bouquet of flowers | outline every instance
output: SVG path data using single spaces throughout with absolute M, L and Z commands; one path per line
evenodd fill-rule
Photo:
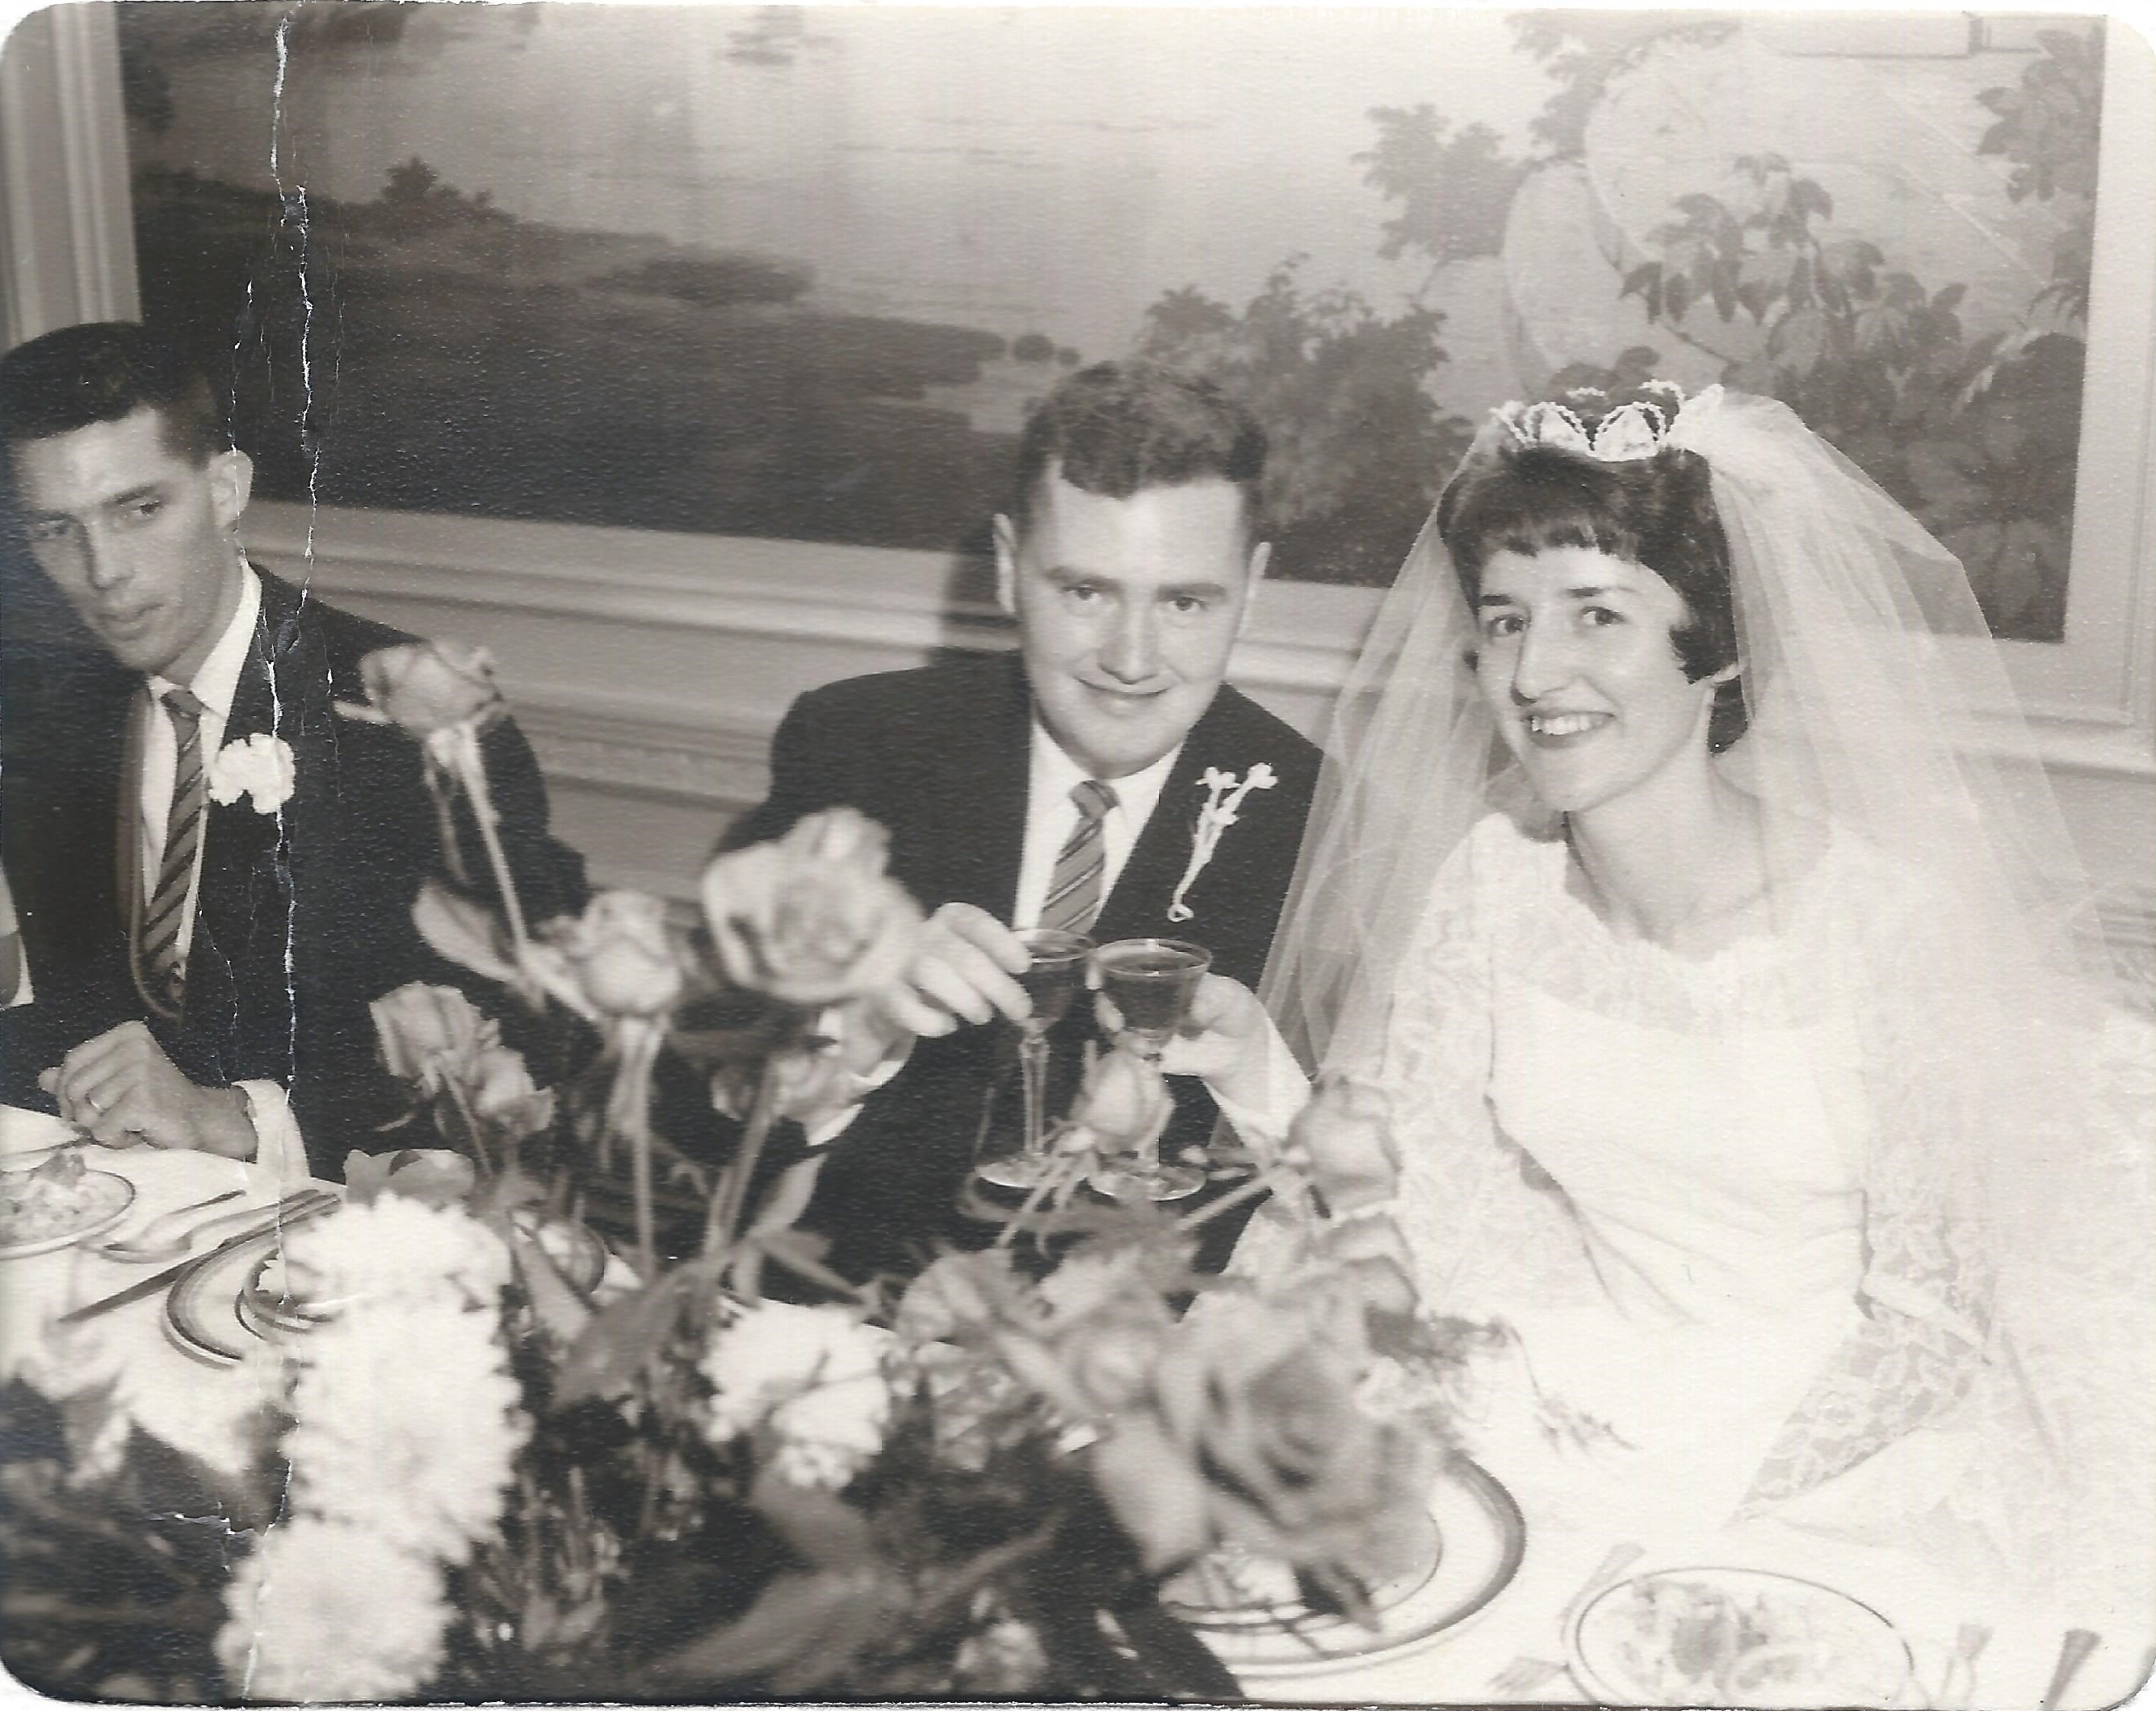
M 943 1255 L 905 1287 L 850 1286 L 796 1223 L 813 1194 L 818 1159 L 759 1172 L 773 1126 L 842 1107 L 891 1038 L 878 999 L 906 969 L 921 916 L 886 872 L 881 830 L 844 809 L 808 817 L 778 841 L 716 857 L 702 876 L 701 920 L 636 892 L 601 892 L 578 918 L 529 922 L 499 861 L 491 903 L 444 884 L 426 889 L 417 920 L 435 949 L 501 987 L 521 1028 L 574 1072 L 542 1088 L 497 1020 L 449 987 L 405 986 L 375 1006 L 384 1062 L 411 1090 L 418 1146 L 350 1163 L 345 1207 L 285 1238 L 280 1283 L 305 1327 L 273 1346 L 283 1399 L 252 1488 L 227 1507 L 244 1524 L 162 1595 L 162 1687 L 269 1699 L 721 1699 L 743 1696 L 1233 1698 L 1235 1681 L 1161 1601 L 1163 1582 L 1225 1546 L 1284 1565 L 1312 1607 L 1368 1616 L 1368 1589 L 1409 1566 L 1464 1337 L 1420 1314 L 1390 1225 L 1357 1211 L 1390 1190 L 1383 1112 L 1359 1088 L 1322 1088 L 1284 1156 L 1195 1214 L 1086 1198 L 1074 1168 L 1013 1211 L 992 1247 Z M 500 706 L 474 655 L 403 650 L 371 671 L 376 707 L 424 743 L 443 802 L 463 791 L 483 832 L 492 822 L 475 728 Z M 1096 1061 L 1055 1141 L 1066 1158 L 1122 1151 L 1168 1115 L 1158 1070 L 1118 1051 Z M 1195 1225 L 1267 1189 L 1294 1236 L 1263 1283 L 1193 1272 Z M 122 1487 L 55 1451 L 33 1478 L 11 1469 L 9 1523 L 125 1524 L 84 1505 Z M 739 1135 L 722 1164 L 660 1134 L 654 1092 L 669 1056 Z M 141 1688 L 105 1636 L 61 1674 L 90 1688 Z M 613 1255 L 586 1233 L 594 1207 L 625 1174 L 628 1210 Z

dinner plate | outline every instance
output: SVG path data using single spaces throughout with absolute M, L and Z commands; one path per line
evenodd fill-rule
M 1887 1707 L 1902 1703 L 1914 1670 L 1909 1645 L 1889 1621 L 1869 1606 L 1826 1585 L 1765 1570 L 1705 1566 L 1661 1570 L 1619 1581 L 1584 1606 L 1567 1636 L 1570 1664 L 1582 1687 L 1599 1703 L 1624 1705 L 1764 1707 Z
M 1344 1663 L 1371 1664 L 1398 1659 L 1454 1634 L 1491 1603 L 1517 1575 L 1524 1552 L 1525 1525 L 1518 1506 L 1503 1486 L 1478 1464 L 1455 1456 L 1439 1477 L 1428 1505 L 1436 1544 L 1435 1562 L 1402 1580 L 1370 1589 L 1378 1626 L 1374 1631 L 1342 1616 L 1315 1614 L 1291 1601 L 1268 1600 L 1264 1591 L 1232 1607 L 1198 1601 L 1209 1592 L 1187 1576 L 1168 1583 L 1163 1601 L 1246 1684 L 1336 1674 Z
M 238 1364 L 269 1338 L 269 1328 L 251 1317 L 243 1301 L 244 1287 L 268 1251 L 275 1250 L 283 1230 L 333 1209 L 337 1203 L 331 1201 L 286 1216 L 282 1225 L 211 1256 L 182 1275 L 166 1297 L 166 1327 L 168 1335 L 185 1353 L 213 1364 Z
M 0 1241 L 0 1260 L 25 1257 L 54 1251 L 105 1233 L 123 1220 L 136 1200 L 136 1187 L 127 1179 L 110 1172 L 86 1168 L 75 1186 L 85 1203 L 79 1215 L 64 1226 L 33 1237 L 12 1242 Z M 25 1174 L 29 1173 L 8 1171 L 6 1175 Z

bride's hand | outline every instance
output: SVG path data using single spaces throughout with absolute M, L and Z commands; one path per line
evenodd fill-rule
M 1255 1097 L 1262 1079 L 1270 1021 L 1262 1005 L 1249 989 L 1229 978 L 1209 973 L 1202 977 L 1194 994 L 1188 1019 L 1163 1050 L 1160 1067 L 1168 1073 L 1198 1076 L 1216 1092 L 1235 1101 L 1240 1089 Z M 1120 1011 L 1104 993 L 1096 999 L 1096 1015 L 1103 1029 L 1112 1035 L 1122 1033 L 1124 1025 Z

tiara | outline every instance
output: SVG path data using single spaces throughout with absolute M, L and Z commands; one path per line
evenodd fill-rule
M 1595 387 L 1569 390 L 1564 397 L 1588 407 L 1596 419 L 1590 428 L 1580 413 L 1563 402 L 1507 403 L 1492 413 L 1522 446 L 1548 445 L 1604 461 L 1626 461 L 1648 459 L 1661 450 L 1686 400 L 1681 388 L 1670 381 L 1656 379 L 1641 384 L 1639 392 L 1658 393 L 1668 400 L 1667 407 L 1641 397 L 1613 409 L 1594 410 L 1590 406 L 1596 401 L 1606 407 L 1609 394 Z

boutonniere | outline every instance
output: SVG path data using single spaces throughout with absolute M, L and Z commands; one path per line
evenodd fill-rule
M 1184 901 L 1186 893 L 1211 860 L 1224 831 L 1239 821 L 1240 805 L 1251 790 L 1273 789 L 1278 779 L 1268 763 L 1260 762 L 1253 765 L 1243 779 L 1221 769 L 1209 768 L 1202 777 L 1201 786 L 1208 794 L 1194 830 L 1193 850 L 1188 862 L 1166 912 L 1169 920 L 1179 923 L 1189 921 L 1194 915 Z
M 276 814 L 292 796 L 297 777 L 293 752 L 283 739 L 264 733 L 225 743 L 210 760 L 207 773 L 208 798 L 218 805 L 229 805 L 246 794 L 256 813 Z

